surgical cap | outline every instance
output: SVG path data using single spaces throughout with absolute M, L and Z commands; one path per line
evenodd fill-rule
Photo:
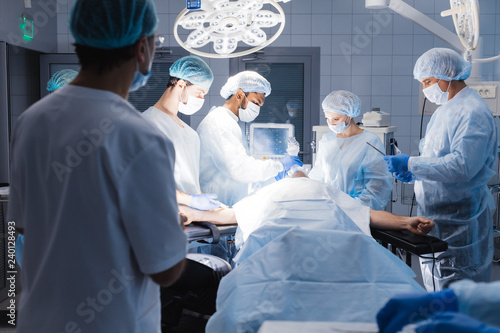
M 70 29 L 76 44 L 91 47 L 103 49 L 114 49 L 132 45 L 140 38 L 144 36 L 148 37 L 154 34 L 158 25 L 158 20 L 153 0 L 77 0 L 71 11 L 70 18 Z
M 55 72 L 50 80 L 47 83 L 47 89 L 49 92 L 53 92 L 54 90 L 59 89 L 63 87 L 72 81 L 78 74 L 78 72 L 74 70 L 70 69 L 65 69 Z
M 254 92 L 255 93 L 263 93 L 267 97 L 271 92 L 271 86 L 269 82 L 262 76 L 256 72 L 252 71 L 243 71 L 229 78 L 225 85 L 221 88 L 220 95 L 226 99 L 241 89 L 246 93 Z
M 360 98 L 356 95 L 348 91 L 340 90 L 332 92 L 323 100 L 322 105 L 323 110 L 346 115 L 350 117 L 355 117 L 360 114 L 361 106 L 361 102 Z
M 214 78 L 212 71 L 208 65 L 200 58 L 195 56 L 187 56 L 180 59 L 173 63 L 169 70 L 170 76 L 185 80 L 195 85 L 197 85 L 209 90 Z
M 287 109 L 296 110 L 300 109 L 301 103 L 301 101 L 297 100 L 289 100 L 286 104 Z
M 415 64 L 414 71 L 414 77 L 417 81 L 422 78 L 431 77 L 448 81 L 455 80 L 465 80 L 470 76 L 471 70 L 471 64 L 464 60 L 462 56 L 453 50 L 445 48 L 434 48 L 421 55 Z

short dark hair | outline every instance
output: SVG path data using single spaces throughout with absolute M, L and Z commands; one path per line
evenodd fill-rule
M 134 56 L 134 48 L 138 41 L 136 43 L 124 47 L 112 49 L 104 49 L 91 47 L 78 44 L 73 44 L 83 70 L 89 67 L 95 67 L 99 74 L 110 71 L 115 67 L 117 67 Z M 148 42 L 154 41 L 154 35 L 148 38 Z
M 170 76 L 167 84 L 167 88 L 172 87 L 174 87 L 180 79 L 176 77 Z M 188 87 L 194 84 L 186 80 L 182 79 L 183 80 L 186 82 L 186 86 Z

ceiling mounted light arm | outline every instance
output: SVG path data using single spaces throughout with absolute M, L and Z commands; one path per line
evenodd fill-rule
M 174 24 L 174 37 L 180 46 L 192 53 L 203 57 L 216 58 L 230 58 L 244 56 L 255 52 L 269 45 L 277 39 L 284 30 L 285 22 L 285 13 L 275 0 L 241 0 L 237 1 L 223 0 L 204 0 L 201 10 L 190 11 L 185 9 L 179 14 Z M 188 30 L 193 30 L 184 42 L 180 39 L 178 32 L 179 26 Z M 280 25 L 277 31 L 271 38 L 267 39 L 267 35 L 262 28 L 269 28 L 278 24 Z M 214 53 L 203 52 L 197 49 L 213 42 Z M 243 42 L 252 48 L 240 52 L 236 52 L 239 42 Z M 278 13 L 262 9 L 264 4 L 268 4 L 275 8 Z
M 376 9 L 389 8 L 397 13 L 422 27 L 450 45 L 461 53 L 464 53 L 464 48 L 456 34 L 451 31 L 417 10 L 401 0 L 365 0 L 365 7 L 368 9 Z

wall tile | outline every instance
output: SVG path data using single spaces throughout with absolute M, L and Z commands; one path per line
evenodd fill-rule
M 332 55 L 349 55 L 352 53 L 357 54 L 356 52 L 357 48 L 354 47 L 352 41 L 352 36 L 350 35 L 332 35 L 331 39 L 332 51 Z
M 353 12 L 353 6 L 352 1 L 340 0 L 332 0 L 332 12 L 335 14 L 352 14 Z
M 411 75 L 413 71 L 413 67 L 414 65 L 412 57 L 413 56 L 395 55 L 392 58 L 392 75 Z
M 333 14 L 332 16 L 331 14 L 332 24 L 332 34 L 336 35 L 337 34 L 352 34 L 352 20 L 353 16 L 352 15 L 344 14 Z
M 413 38 L 413 54 L 417 54 L 420 55 L 424 53 L 430 49 L 433 48 L 434 38 L 433 36 L 429 35 L 415 35 Z
M 371 94 L 376 95 L 380 95 L 391 96 L 392 94 L 391 89 L 392 83 L 392 77 L 390 76 L 375 76 L 375 75 L 371 77 Z
M 293 14 L 310 14 L 312 10 L 312 2 L 310 1 L 292 1 L 291 8 L 292 15 Z
M 409 131 L 411 123 L 411 117 L 407 116 L 391 116 L 391 125 L 392 125 L 397 127 L 397 137 L 410 137 L 410 131 Z
M 372 92 L 372 86 L 371 77 L 370 75 L 366 75 L 364 76 L 352 76 L 352 89 L 351 91 L 359 96 L 360 95 L 370 95 Z
M 312 2 L 312 7 L 311 9 L 312 13 L 331 13 L 332 11 L 332 0 L 316 0 Z
M 393 38 L 393 54 L 396 55 L 410 55 L 414 53 L 412 51 L 413 47 L 413 38 L 412 36 L 400 35 L 394 35 Z
M 322 59 L 325 56 L 330 56 L 332 53 L 332 40 L 330 35 L 312 35 L 311 38 L 311 46 L 316 46 L 320 47 L 320 51 Z
M 330 82 L 331 76 L 327 75 L 321 75 L 320 78 L 320 94 L 323 95 L 328 95 L 331 91 Z
M 391 107 L 391 115 L 398 116 L 407 116 L 411 115 L 412 103 L 412 98 L 411 94 L 406 96 L 392 96 L 391 101 L 392 102 Z
M 372 51 L 374 55 L 392 55 L 393 53 L 393 37 L 390 35 L 376 35 L 378 36 L 373 36 L 372 43 Z
M 409 75 L 404 75 L 406 76 L 393 76 L 392 79 L 392 95 L 395 96 L 402 96 L 411 95 L 413 78 Z
M 332 15 L 328 14 L 316 14 L 312 15 L 312 34 L 327 35 L 331 35 L 332 27 Z
M 411 21 L 399 15 L 394 15 L 393 18 L 394 22 L 393 23 L 393 33 L 396 34 L 413 34 L 414 27 L 414 23 Z
M 332 63 L 331 70 L 332 75 L 350 75 L 352 74 L 351 70 L 352 62 L 351 57 L 347 58 L 343 56 L 332 56 Z
M 292 14 L 291 31 L 293 37 L 294 34 L 305 35 L 310 35 L 311 33 L 311 26 L 312 16 L 309 14 Z
M 332 56 L 325 55 L 321 55 L 320 64 L 320 73 L 322 73 L 324 75 L 331 75 L 332 61 Z
M 373 56 L 372 59 L 372 75 L 391 75 L 392 73 L 392 65 L 393 61 L 392 56 Z
M 496 15 L 494 14 L 480 14 L 480 31 L 481 35 L 488 35 L 495 34 L 496 32 Z M 482 10 L 481 8 L 481 12 L 486 12 Z
M 387 112 L 385 113 L 390 113 L 391 107 L 391 98 L 386 96 L 372 96 L 371 99 L 371 105 L 365 105 L 365 107 L 363 107 L 363 112 L 366 112 L 371 111 L 372 108 L 380 108 L 380 111 Z
M 291 46 L 294 47 L 307 47 L 311 46 L 311 36 L 309 35 L 293 35 L 292 33 L 291 38 Z
M 370 56 L 352 56 L 352 75 L 370 75 L 372 71 L 372 57 Z
M 330 87 L 332 91 L 339 90 L 345 90 L 352 91 L 352 79 L 353 77 L 349 75 L 333 75 L 332 74 L 331 79 Z
M 57 14 L 57 29 L 58 33 L 69 33 L 69 27 L 68 18 L 68 14 L 59 13 L 61 14 Z

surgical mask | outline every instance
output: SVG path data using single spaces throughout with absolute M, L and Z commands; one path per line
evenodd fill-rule
M 201 109 L 204 103 L 204 99 L 199 98 L 191 96 L 188 96 L 188 100 L 186 104 L 182 103 L 180 99 L 178 106 L 178 111 L 183 114 L 187 115 L 191 115 L 195 113 Z
M 130 88 L 129 91 L 133 92 L 146 85 L 151 75 L 152 59 L 150 54 L 149 45 L 147 39 L 146 40 L 146 41 L 148 57 L 150 60 L 147 73 L 143 74 L 140 72 L 138 62 L 136 62 L 136 71 L 135 71 L 133 80 Z
M 344 132 L 350 125 L 351 122 L 349 120 L 349 122 L 346 126 L 345 121 L 342 122 L 336 125 L 332 125 L 327 122 L 330 129 L 332 131 L 337 134 Z
M 297 115 L 295 114 L 297 113 L 288 111 L 289 116 L 291 117 L 295 117 Z
M 449 95 L 448 90 L 451 83 L 451 80 L 446 92 L 443 92 L 439 86 L 439 81 L 432 85 L 422 90 L 422 91 L 427 99 L 431 102 L 437 105 L 441 105 L 447 102 L 449 98 Z
M 239 119 L 244 122 L 250 122 L 252 121 L 259 115 L 260 111 L 260 107 L 256 104 L 252 102 L 248 101 L 246 109 L 242 109 L 240 104 L 239 113 Z

